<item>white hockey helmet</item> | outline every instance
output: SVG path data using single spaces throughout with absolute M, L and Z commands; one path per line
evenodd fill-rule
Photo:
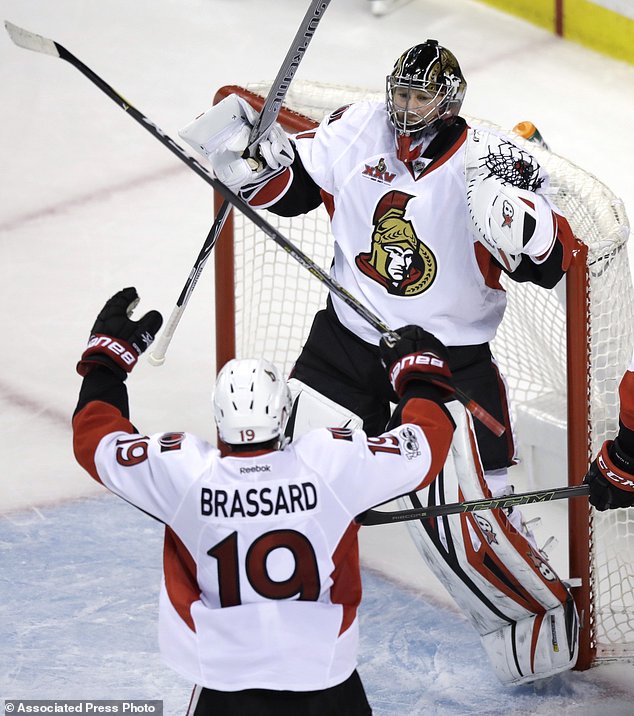
M 291 409 L 291 396 L 286 382 L 275 365 L 265 359 L 233 359 L 223 367 L 217 377 L 213 399 L 214 415 L 220 438 L 229 445 L 244 445 L 268 442 L 282 435 Z

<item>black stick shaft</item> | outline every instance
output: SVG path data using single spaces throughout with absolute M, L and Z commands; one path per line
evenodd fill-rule
M 570 498 L 589 495 L 589 485 L 583 484 L 576 486 L 555 488 L 544 490 L 517 494 L 496 498 L 485 498 L 476 500 L 395 511 L 383 511 L 375 509 L 371 509 L 357 517 L 356 521 L 363 525 L 376 525 L 426 519 L 462 513 L 503 508 Z

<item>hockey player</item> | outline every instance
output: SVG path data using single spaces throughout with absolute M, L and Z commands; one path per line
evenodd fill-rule
M 599 511 L 634 506 L 634 354 L 631 362 L 621 381 L 619 388 L 620 406 L 619 430 L 615 440 L 605 442 L 596 458 L 592 463 L 584 481 L 590 488 L 589 502 Z
M 288 387 L 275 366 L 264 360 L 229 361 L 217 377 L 213 412 L 221 439 L 231 447 L 231 454 L 223 458 L 216 447 L 193 435 L 179 432 L 143 435 L 130 423 L 125 379 L 143 350 L 150 345 L 163 319 L 153 310 L 135 322 L 128 317 L 138 301 L 136 289 L 126 288 L 105 302 L 76 370 L 84 377 L 73 422 L 75 456 L 92 477 L 116 494 L 165 524 L 164 575 L 160 598 L 159 631 L 160 648 L 167 665 L 196 684 L 188 713 L 197 716 L 311 716 L 352 716 L 372 714 L 356 669 L 358 634 L 357 610 L 361 589 L 355 516 L 373 506 L 430 482 L 442 467 L 451 441 L 453 422 L 443 403 L 454 391 L 444 346 L 430 334 L 413 325 L 400 330 L 397 346 L 380 348 L 399 399 L 392 429 L 375 438 L 347 429 L 315 430 L 286 447 L 283 431 L 292 404 Z
M 505 385 L 489 347 L 504 314 L 507 297 L 499 281 L 501 273 L 551 289 L 568 268 L 575 239 L 567 222 L 548 197 L 548 175 L 532 155 L 508 137 L 484 128 L 470 128 L 459 114 L 467 85 L 455 56 L 432 39 L 399 56 L 387 79 L 385 102 L 361 102 L 339 108 L 314 129 L 289 138 L 276 124 L 262 140 L 257 158 L 242 156 L 255 112 L 240 98 L 229 98 L 196 120 L 180 135 L 208 158 L 218 178 L 253 206 L 287 216 L 308 212 L 323 202 L 329 212 L 334 240 L 333 277 L 389 326 L 419 323 L 446 344 L 455 384 L 507 426 L 504 436 L 496 437 L 479 423 L 474 424 L 477 446 L 471 459 L 477 467 L 457 476 L 462 493 L 471 488 L 499 495 L 507 491 L 507 468 L 517 462 Z M 517 509 L 495 527 L 509 536 L 504 572 L 487 568 L 480 548 L 493 538 L 481 521 L 468 526 L 467 516 L 451 529 L 448 521 L 409 523 L 421 552 L 478 629 L 498 676 L 505 683 L 521 683 L 571 668 L 576 658 L 576 614 L 567 588 L 554 576 L 547 600 L 518 586 L 527 559 L 544 573 L 553 574 L 540 552 L 514 531 L 524 531 Z M 294 405 L 290 432 L 295 436 L 325 417 L 330 424 L 337 414 L 345 425 L 362 424 L 368 435 L 381 433 L 396 399 L 380 365 L 379 333 L 336 295 L 330 295 L 325 309 L 317 313 L 308 338 L 291 374 Z M 558 642 L 541 661 L 532 650 L 540 632 L 546 641 L 551 618 L 566 632 L 565 649 Z M 433 492 L 423 499 L 448 500 L 449 482 L 435 481 Z M 230 118 L 218 132 L 218 120 L 223 112 Z

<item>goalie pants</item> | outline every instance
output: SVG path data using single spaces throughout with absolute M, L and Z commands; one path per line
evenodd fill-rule
M 198 687 L 194 691 L 187 716 L 371 716 L 372 710 L 369 704 L 358 672 L 355 670 L 349 678 L 340 684 L 323 690 L 302 692 L 294 691 L 279 691 L 264 689 L 250 689 L 233 692 L 227 692 Z
M 364 429 L 369 436 L 381 434 L 385 429 L 391 414 L 390 403 L 398 402 L 380 360 L 379 348 L 362 340 L 341 324 L 329 300 L 327 308 L 316 314 L 307 341 L 290 375 L 305 383 L 323 395 L 353 412 L 363 420 Z M 515 447 L 513 441 L 505 386 L 487 344 L 448 347 L 450 365 L 456 385 L 488 411 L 507 428 L 502 437 L 497 437 L 476 420 L 475 431 L 484 470 L 497 470 L 515 464 Z

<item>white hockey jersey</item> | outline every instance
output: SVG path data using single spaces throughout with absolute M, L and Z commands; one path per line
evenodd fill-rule
M 322 197 L 330 215 L 335 244 L 332 277 L 391 328 L 416 323 L 436 335 L 445 345 L 456 346 L 486 343 L 494 337 L 506 306 L 505 292 L 497 280 L 499 272 L 490 273 L 491 257 L 477 241 L 469 222 L 465 173 L 465 148 L 468 134 L 475 131 L 464 126 L 462 136 L 426 170 L 432 160 L 421 158 L 408 165 L 398 159 L 394 132 L 383 103 L 359 102 L 324 119 L 317 129 L 297 134 L 294 140 L 301 162 L 312 179 L 322 190 Z M 343 301 L 331 294 L 336 313 L 344 325 L 367 342 L 378 344 L 380 334 Z M 544 210 L 556 209 L 540 191 L 534 200 L 545 203 Z M 547 176 L 540 170 L 543 187 L 547 187 Z
M 361 431 L 322 429 L 309 433 L 281 451 L 269 451 L 222 458 L 217 448 L 193 435 L 178 432 L 141 436 L 115 406 L 97 399 L 87 403 L 73 419 L 75 457 L 91 475 L 116 494 L 166 524 L 164 575 L 160 598 L 159 638 L 162 655 L 169 666 L 198 685 L 226 691 L 259 688 L 300 691 L 322 689 L 343 682 L 356 667 L 358 644 L 357 607 L 362 597 L 355 516 L 369 508 L 431 481 L 443 466 L 454 429 L 445 412 L 434 402 L 414 398 L 405 405 L 404 417 L 418 424 L 405 424 L 379 437 L 369 438 Z

